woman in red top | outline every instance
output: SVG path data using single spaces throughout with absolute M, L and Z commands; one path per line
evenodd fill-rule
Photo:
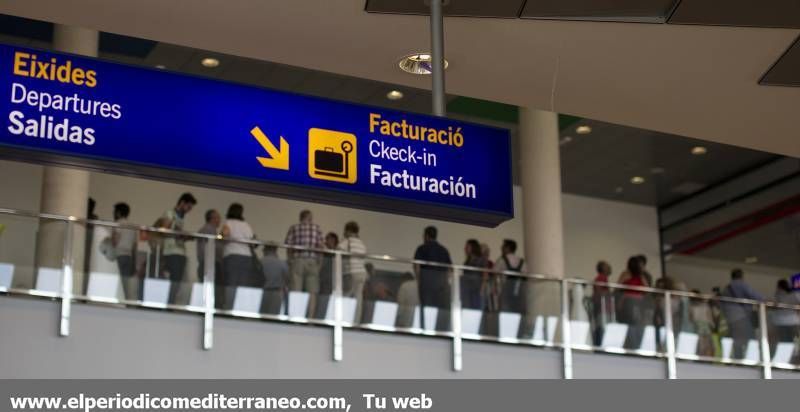
M 627 349 L 639 349 L 644 331 L 644 326 L 646 321 L 643 315 L 643 305 L 645 292 L 638 290 L 633 290 L 625 289 L 620 300 L 620 310 L 619 317 L 621 322 L 628 325 L 628 332 L 624 346 Z M 627 271 L 621 275 L 620 280 L 623 285 L 629 286 L 642 287 L 649 286 L 645 278 L 641 260 L 637 257 L 630 257 L 627 263 Z

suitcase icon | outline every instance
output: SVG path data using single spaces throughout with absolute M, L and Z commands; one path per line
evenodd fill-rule
M 338 131 L 315 128 L 310 128 L 308 133 L 307 162 L 308 174 L 310 178 L 342 183 L 355 184 L 358 173 L 357 137 L 353 134 Z
M 333 147 L 326 147 L 322 150 L 315 150 L 314 155 L 314 165 L 315 173 L 320 175 L 345 178 L 349 178 L 349 161 L 350 153 L 353 149 L 353 145 L 346 141 L 341 143 L 341 152 L 334 151 Z
M 316 172 L 324 172 L 339 175 L 345 173 L 345 156 L 341 153 L 334 152 L 332 147 L 325 147 L 324 150 L 315 150 L 314 161 Z

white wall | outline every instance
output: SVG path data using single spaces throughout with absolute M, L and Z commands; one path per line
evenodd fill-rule
M 612 266 L 615 277 L 625 269 L 628 257 L 637 254 L 644 254 L 648 260 L 647 269 L 655 278 L 662 274 L 660 259 L 656 208 L 567 194 L 563 194 L 563 199 L 566 260 L 566 270 L 570 277 L 593 278 L 595 265 L 599 259 L 607 260 Z
M 361 235 L 371 252 L 403 257 L 411 257 L 422 236 L 425 225 L 434 224 L 439 228 L 440 241 L 449 248 L 454 260 L 460 262 L 464 259 L 463 247 L 465 240 L 473 237 L 490 245 L 493 257 L 498 255 L 501 242 L 505 237 L 518 240 L 520 250 L 524 250 L 522 235 L 520 188 L 515 188 L 515 207 L 517 217 L 493 229 L 410 217 L 237 193 L 92 172 L 90 194 L 97 202 L 96 212 L 102 219 L 111 219 L 114 202 L 124 201 L 132 206 L 131 222 L 152 224 L 163 212 L 172 207 L 182 191 L 191 191 L 199 201 L 195 210 L 187 216 L 186 230 L 200 229 L 205 209 L 214 208 L 224 213 L 231 201 L 244 204 L 245 215 L 260 239 L 282 241 L 289 225 L 297 221 L 299 211 L 305 208 L 312 210 L 316 220 L 325 231 L 341 232 L 344 223 L 349 220 L 357 220 L 361 227 Z M 654 208 L 565 194 L 563 198 L 567 276 L 590 278 L 594 276 L 594 266 L 598 259 L 606 259 L 612 264 L 616 273 L 622 271 L 628 256 L 644 252 L 649 258 L 649 270 L 656 276 L 660 274 L 656 212 Z M 38 210 L 41 167 L 22 163 L 0 161 L 0 176 L 14 177 L 0 180 L 0 193 L 4 193 L 0 206 Z M 2 241 L 20 246 L 33 245 L 34 233 L 14 231 L 13 236 L 23 241 Z M 7 255 L 0 249 L 0 259 Z M 12 237 L 9 232 L 2 237 Z
M 704 293 L 710 293 L 713 287 L 724 287 L 730 281 L 730 273 L 733 268 L 741 268 L 745 274 L 745 280 L 755 289 L 767 298 L 774 297 L 776 284 L 779 279 L 790 277 L 795 272 L 789 269 L 760 265 L 755 265 L 683 255 L 672 255 L 666 263 L 668 275 L 685 282 L 692 289 L 698 289 Z

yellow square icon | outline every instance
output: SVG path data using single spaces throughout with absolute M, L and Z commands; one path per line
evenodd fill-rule
M 309 132 L 308 171 L 311 178 L 354 184 L 357 179 L 357 152 L 356 135 L 337 131 L 314 128 L 310 128 Z

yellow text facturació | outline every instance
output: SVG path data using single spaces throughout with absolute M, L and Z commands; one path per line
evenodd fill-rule
M 461 127 L 448 127 L 446 130 L 410 124 L 404 119 L 400 121 L 394 121 L 383 119 L 381 115 L 376 113 L 370 113 L 369 122 L 370 133 L 379 133 L 385 136 L 390 136 L 430 143 L 446 145 L 457 147 L 462 147 L 464 143 L 464 137 L 461 133 Z
M 22 52 L 15 52 L 13 67 L 13 74 L 19 76 L 55 81 L 62 83 L 66 83 L 93 88 L 97 85 L 97 73 L 93 70 L 87 70 L 77 67 L 73 67 L 72 61 L 68 60 L 61 62 L 55 57 L 45 60 L 39 60 L 37 54 Z

